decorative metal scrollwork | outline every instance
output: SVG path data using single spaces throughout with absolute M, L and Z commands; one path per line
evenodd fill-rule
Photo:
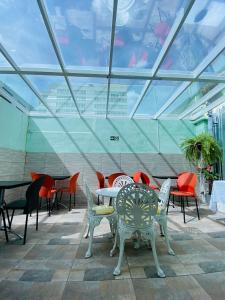
M 133 183 L 125 186 L 120 190 L 117 196 L 116 201 L 116 209 L 119 216 L 119 219 L 123 221 L 127 226 L 134 227 L 138 230 L 139 229 L 147 227 L 152 224 L 152 216 L 156 215 L 158 207 L 158 198 L 154 190 L 147 186 L 139 183 Z

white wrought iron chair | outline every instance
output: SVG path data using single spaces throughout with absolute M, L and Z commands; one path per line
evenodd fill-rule
M 94 205 L 94 203 L 92 195 L 86 183 L 85 183 L 87 202 L 88 200 L 88 231 L 90 235 L 89 240 L 88 249 L 85 255 L 85 258 L 88 258 L 92 256 L 92 247 L 94 231 L 95 227 L 99 225 L 102 219 L 105 217 L 109 220 L 111 230 L 115 231 L 117 220 L 117 215 L 114 208 L 112 206 L 102 205 L 97 205 L 99 206 Z
M 113 181 L 113 185 L 111 186 L 116 187 L 121 187 L 121 188 L 126 185 L 129 184 L 134 183 L 133 179 L 130 177 L 126 175 L 122 175 L 120 176 L 119 176 Z
M 111 257 L 114 253 L 117 245 L 117 238 L 119 238 L 119 247 L 120 249 L 118 263 L 113 273 L 115 275 L 119 275 L 121 272 L 121 266 L 124 250 L 125 240 L 131 238 L 133 233 L 139 232 L 143 239 L 150 240 L 154 259 L 157 271 L 158 277 L 165 277 L 164 271 L 160 268 L 156 251 L 155 242 L 156 231 L 155 228 L 154 216 L 156 215 L 158 207 L 158 199 L 157 195 L 154 190 L 147 186 L 139 183 L 134 183 L 125 186 L 120 190 L 117 196 L 116 201 L 116 209 L 118 217 L 117 230 L 117 234 L 116 234 L 113 248 L 110 253 Z
M 164 181 L 160 189 L 158 197 L 159 199 L 159 204 L 157 213 L 155 217 L 154 217 L 160 226 L 161 231 L 163 234 L 164 235 L 168 250 L 168 253 L 172 255 L 176 255 L 175 254 L 170 245 L 168 234 L 167 221 L 167 216 L 166 212 L 167 204 L 169 200 L 171 184 L 171 180 L 169 177 L 168 179 Z

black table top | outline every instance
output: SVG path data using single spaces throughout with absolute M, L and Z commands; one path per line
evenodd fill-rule
M 27 181 L 21 180 L 23 181 L 0 181 L 0 189 L 8 189 L 24 186 L 29 185 L 32 181 L 25 180 Z
M 62 180 L 70 178 L 70 175 L 57 175 L 53 176 L 55 175 L 49 175 L 55 180 Z
M 168 175 L 152 175 L 153 178 L 160 179 L 167 179 L 168 178 L 172 179 L 176 179 L 179 177 L 176 175 L 170 175 L 172 176 Z

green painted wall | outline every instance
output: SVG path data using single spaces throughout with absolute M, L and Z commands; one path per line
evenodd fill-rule
M 77 153 L 81 152 L 86 153 L 155 153 L 159 152 L 164 153 L 181 153 L 179 145 L 185 137 L 189 137 L 195 134 L 195 126 L 187 121 L 182 121 L 166 120 L 162 121 L 152 120 L 134 120 L 104 119 L 79 119 L 71 117 L 61 118 L 56 119 L 47 117 L 31 117 L 29 120 L 26 151 L 31 152 L 45 152 L 68 153 Z M 119 141 L 110 141 L 110 136 L 119 136 Z
M 26 138 L 28 123 L 28 117 L 23 113 L 17 109 L 17 108 L 0 97 L 0 148 L 5 148 L 9 149 L 25 151 L 26 142 Z

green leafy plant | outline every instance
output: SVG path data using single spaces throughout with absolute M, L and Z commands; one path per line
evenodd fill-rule
M 206 169 L 204 169 L 203 172 L 205 179 L 208 181 L 218 180 L 219 178 L 219 174 L 216 173 L 212 171 L 210 171 Z
M 222 150 L 220 146 L 214 137 L 213 137 L 208 133 L 203 133 L 193 137 L 185 140 L 181 143 L 181 147 L 184 152 L 185 155 L 187 160 L 195 166 L 198 166 L 200 161 L 202 160 L 203 166 L 202 164 L 201 168 L 207 167 L 206 166 L 214 164 L 216 162 L 221 160 L 222 156 Z

